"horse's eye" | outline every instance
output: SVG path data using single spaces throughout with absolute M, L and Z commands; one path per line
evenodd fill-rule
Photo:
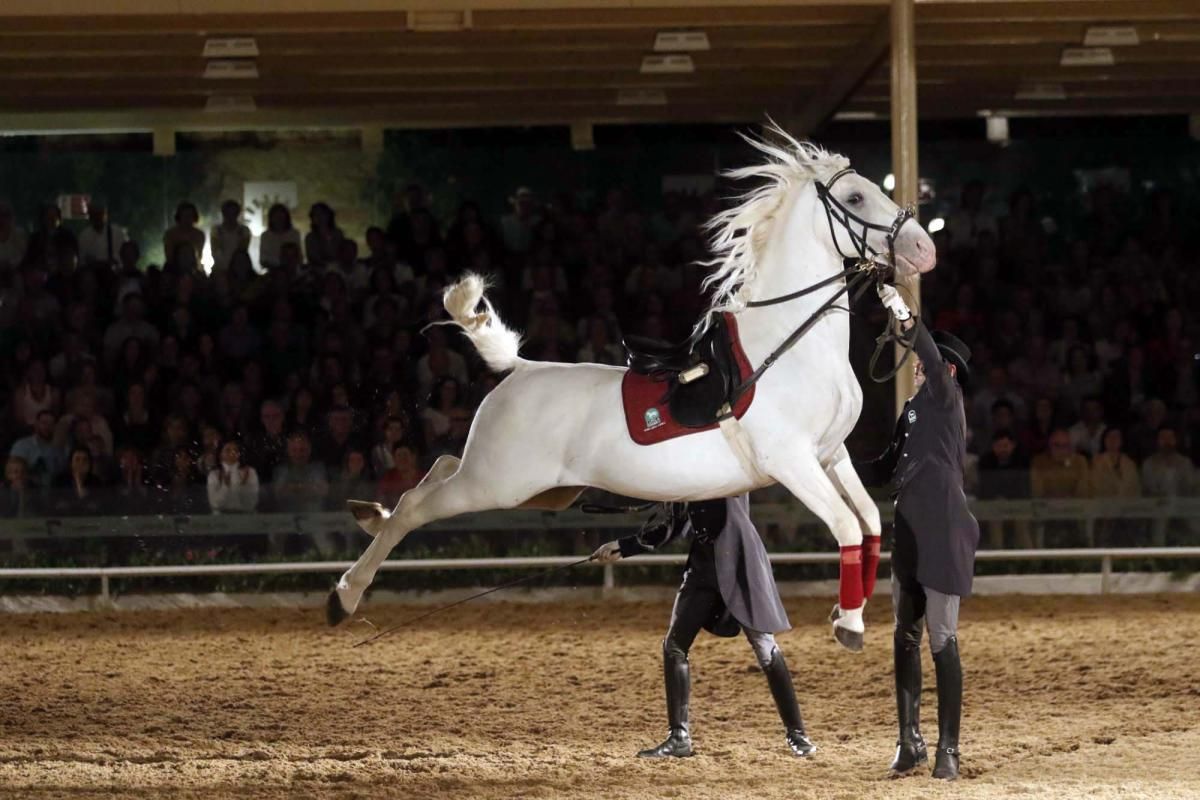
M 855 192 L 849 196 L 847 202 L 851 205 L 861 205 L 864 199 L 862 193 Z

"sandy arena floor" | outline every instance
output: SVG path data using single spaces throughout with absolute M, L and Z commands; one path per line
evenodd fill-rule
M 365 648 L 349 648 L 368 628 L 325 629 L 318 610 L 11 616 L 0 618 L 0 797 L 339 798 L 830 798 L 1200 798 L 1200 596 L 973 599 L 964 609 L 962 641 L 967 679 L 963 780 L 950 787 L 920 776 L 892 782 L 882 778 L 894 742 L 890 634 L 882 603 L 872 609 L 867 652 L 859 657 L 839 650 L 826 631 L 827 602 L 790 602 L 795 630 L 780 638 L 795 675 L 810 733 L 823 749 L 810 763 L 788 757 L 767 688 L 744 641 L 701 636 L 693 650 L 693 728 L 698 757 L 671 763 L 640 763 L 632 754 L 665 733 L 658 644 L 669 609 L 666 605 L 569 605 L 477 604 L 452 611 Z M 932 743 L 936 736 L 932 666 L 926 651 L 925 730 Z M 367 615 L 385 625 L 411 612 L 402 608 L 376 608 Z

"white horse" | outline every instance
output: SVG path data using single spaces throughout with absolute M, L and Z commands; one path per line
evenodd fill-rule
M 625 368 L 599 365 L 534 362 L 519 357 L 520 336 L 503 324 L 485 297 L 485 283 L 470 274 L 445 291 L 444 306 L 493 371 L 510 373 L 480 404 L 461 458 L 441 456 L 421 483 L 403 495 L 391 513 L 375 503 L 350 503 L 351 512 L 374 541 L 331 591 L 327 610 L 331 625 L 353 613 L 384 560 L 409 532 L 429 523 L 469 512 L 522 507 L 558 510 L 568 507 L 585 488 L 594 487 L 622 495 L 664 501 L 724 498 L 780 482 L 827 525 L 844 552 L 861 548 L 864 536 L 880 536 L 880 514 L 852 466 L 844 444 L 861 412 L 862 394 L 849 362 L 849 316 L 837 309 L 825 313 L 757 382 L 753 402 L 740 422 L 752 449 L 754 471 L 747 471 L 720 430 L 706 430 L 645 447 L 634 443 L 627 431 L 620 390 Z M 747 303 L 796 292 L 842 272 L 844 255 L 893 251 L 897 273 L 915 275 L 934 268 L 933 240 L 870 181 L 848 171 L 848 160 L 776 131 L 784 143 L 751 142 L 768 157 L 764 164 L 730 172 L 730 178 L 761 180 L 762 185 L 712 221 L 715 272 L 707 280 L 717 288 L 709 314 L 726 310 L 735 315 L 742 345 L 753 367 L 759 365 L 803 321 L 846 284 L 842 278 L 798 299 L 762 308 Z M 857 601 L 843 590 L 833 632 L 863 639 L 861 582 Z M 845 590 L 848 568 L 843 556 L 842 583 Z M 856 555 L 848 572 L 861 571 Z

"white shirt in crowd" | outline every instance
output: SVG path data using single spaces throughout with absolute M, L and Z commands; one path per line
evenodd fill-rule
M 251 232 L 247 226 L 240 224 L 231 229 L 222 224 L 212 227 L 209 239 L 213 261 L 213 271 L 220 271 L 226 270 L 233 255 L 239 250 L 249 250 L 251 239 Z
M 79 263 L 84 264 L 95 263 L 114 264 L 119 263 L 119 256 L 122 245 L 128 240 L 127 232 L 120 226 L 108 222 L 102 229 L 97 230 L 91 225 L 86 226 L 79 234 L 77 238 L 79 250 Z
M 281 251 L 283 246 L 288 243 L 292 243 L 299 247 L 303 247 L 299 231 L 293 228 L 282 232 L 270 230 L 264 231 L 260 238 L 259 261 L 264 270 L 280 265 L 281 260 Z
M 257 506 L 259 495 L 259 480 L 255 469 L 249 466 L 229 465 L 222 462 L 218 467 L 210 471 L 207 480 L 207 492 L 211 510 L 216 514 L 224 512 L 254 512 Z

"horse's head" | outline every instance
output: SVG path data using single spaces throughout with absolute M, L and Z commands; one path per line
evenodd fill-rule
M 931 237 L 915 220 L 910 209 L 901 209 L 874 183 L 849 169 L 842 169 L 815 183 L 831 244 L 841 257 L 893 261 L 899 276 L 915 276 L 930 271 L 936 266 L 936 249 Z

